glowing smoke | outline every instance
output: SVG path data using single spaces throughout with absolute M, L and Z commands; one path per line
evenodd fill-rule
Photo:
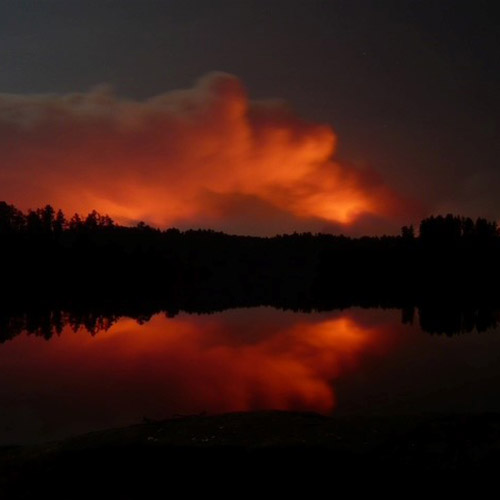
M 329 225 L 349 225 L 364 217 L 386 217 L 398 211 L 402 204 L 375 174 L 332 162 L 336 139 L 331 127 L 307 122 L 298 117 L 283 102 L 250 102 L 240 81 L 229 74 L 215 73 L 202 78 L 193 89 L 169 92 L 140 102 L 116 97 L 108 87 L 96 88 L 87 93 L 63 95 L 0 95 L 0 198 L 25 209 L 50 203 L 70 214 L 75 211 L 85 213 L 93 209 L 107 213 L 119 222 L 135 222 L 142 220 L 161 226 L 206 226 L 238 232 L 267 233 Z

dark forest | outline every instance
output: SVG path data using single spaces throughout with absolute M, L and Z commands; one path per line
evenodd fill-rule
M 307 311 L 340 309 L 353 306 L 401 308 L 403 322 L 413 323 L 416 310 L 422 329 L 432 333 L 454 333 L 487 329 L 497 324 L 499 295 L 495 286 L 500 277 L 500 233 L 495 222 L 452 215 L 432 217 L 422 220 L 417 231 L 411 226 L 403 227 L 399 236 L 349 238 L 342 235 L 298 233 L 267 238 L 235 236 L 209 230 L 155 229 L 142 222 L 133 227 L 122 226 L 95 211 L 84 217 L 75 214 L 70 220 L 50 206 L 26 214 L 2 201 L 0 205 L 0 255 L 3 279 L 3 330 L 12 332 L 23 329 L 46 336 L 58 331 L 63 317 L 74 324 L 82 323 L 92 332 L 124 315 L 146 320 L 161 310 L 172 317 L 180 310 L 199 313 L 219 311 L 227 308 L 266 305 L 287 309 Z

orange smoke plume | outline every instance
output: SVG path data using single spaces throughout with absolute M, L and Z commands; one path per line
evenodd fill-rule
M 170 92 L 142 101 L 119 98 L 107 87 L 96 88 L 87 93 L 63 95 L 0 95 L 0 198 L 24 208 L 34 208 L 49 203 L 69 213 L 97 210 L 122 223 L 145 221 L 158 226 L 204 226 L 237 230 L 226 225 L 239 216 L 264 223 L 261 227 L 246 228 L 248 232 L 265 233 L 274 230 L 266 226 L 266 220 L 273 217 L 289 229 L 304 219 L 344 225 L 353 223 L 362 216 L 386 216 L 394 212 L 400 201 L 373 173 L 342 165 L 332 160 L 336 139 L 331 127 L 307 122 L 297 116 L 284 104 L 271 101 L 251 102 L 237 77 L 222 73 L 215 73 L 204 77 L 192 89 Z

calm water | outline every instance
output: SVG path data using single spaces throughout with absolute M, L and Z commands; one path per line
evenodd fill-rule
M 0 444 L 32 442 L 57 438 L 77 433 L 140 422 L 144 418 L 159 419 L 177 414 L 212 413 L 239 410 L 276 409 L 309 410 L 330 414 L 412 414 L 426 412 L 463 412 L 500 411 L 500 332 L 497 328 L 481 333 L 473 332 L 454 336 L 430 335 L 415 325 L 402 325 L 400 310 L 352 310 L 313 314 L 285 312 L 269 308 L 232 310 L 210 315 L 179 315 L 171 319 L 160 313 L 142 324 L 128 318 L 122 318 L 93 334 L 83 327 L 74 328 L 62 321 L 61 332 L 48 339 L 23 332 L 0 345 Z

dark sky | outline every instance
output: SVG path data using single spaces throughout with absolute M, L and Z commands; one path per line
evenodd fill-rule
M 0 5 L 0 92 L 15 94 L 82 91 L 102 82 L 110 83 L 121 96 L 144 98 L 173 89 L 190 87 L 197 78 L 215 69 L 237 75 L 245 84 L 252 99 L 275 97 L 288 101 L 305 119 L 330 123 L 339 137 L 338 159 L 361 166 L 368 165 L 380 173 L 391 187 L 424 203 L 428 212 L 454 212 L 500 218 L 500 181 L 498 131 L 500 104 L 498 97 L 500 71 L 495 2 L 446 0 L 425 1 L 311 0 L 223 1 L 219 0 L 111 1 L 1 0 Z

